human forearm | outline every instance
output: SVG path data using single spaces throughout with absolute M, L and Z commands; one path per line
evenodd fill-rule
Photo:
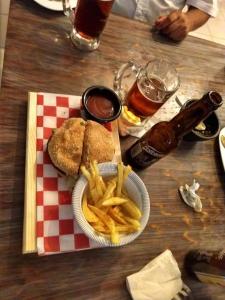
M 193 7 L 189 7 L 188 12 L 187 10 L 186 15 L 189 21 L 190 26 L 189 31 L 192 31 L 198 28 L 206 23 L 210 17 L 208 14 L 202 11 L 197 8 Z
M 188 11 L 187 12 L 183 12 L 180 10 L 175 11 L 171 12 L 168 16 L 161 16 L 156 20 L 155 25 L 156 29 L 157 29 L 162 33 L 166 35 L 172 39 L 178 41 L 180 41 L 184 39 L 190 31 L 194 30 L 201 26 L 209 19 L 209 15 L 202 11 L 194 7 L 190 7 Z

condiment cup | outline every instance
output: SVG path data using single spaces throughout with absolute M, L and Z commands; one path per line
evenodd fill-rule
M 183 137 L 184 140 L 187 141 L 203 141 L 213 139 L 217 137 L 220 131 L 220 124 L 219 119 L 216 113 L 217 112 L 212 112 L 203 122 L 206 128 L 205 130 L 197 130 L 196 128 L 194 129 Z M 198 101 L 199 100 L 192 99 L 187 101 L 183 104 L 183 105 L 181 109 L 183 109 L 188 106 L 194 101 Z
M 107 123 L 112 121 L 118 118 L 121 112 L 122 105 L 120 100 L 116 93 L 112 90 L 106 87 L 102 86 L 92 86 L 85 90 L 82 96 L 82 113 L 84 118 L 87 119 L 93 120 L 99 123 Z M 93 96 L 102 97 L 108 99 L 112 104 L 113 109 L 113 113 L 111 116 L 107 117 L 100 117 L 95 114 L 94 110 L 91 110 L 88 104 L 90 97 L 95 97 Z
M 103 236 L 98 234 L 94 229 L 86 220 L 83 213 L 82 208 L 82 200 L 85 189 L 86 190 L 88 183 L 85 177 L 81 175 L 76 184 L 73 191 L 72 198 L 73 211 L 75 219 L 80 227 L 87 236 L 101 246 L 110 247 L 116 247 L 120 246 L 125 245 L 135 240 L 142 232 L 147 225 L 150 213 L 150 201 L 148 193 L 146 188 L 143 182 L 136 173 L 132 171 L 128 176 L 125 182 L 125 187 L 129 196 L 132 200 L 136 202 L 142 213 L 142 216 L 140 220 L 140 227 L 139 231 L 133 233 L 127 234 L 120 234 L 120 244 L 113 244 L 108 237 Z M 100 174 L 105 177 L 117 176 L 117 163 L 106 162 L 98 165 Z

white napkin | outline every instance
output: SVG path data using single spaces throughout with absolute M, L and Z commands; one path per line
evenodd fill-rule
M 150 262 L 142 269 L 138 272 L 131 275 L 127 277 L 126 282 L 128 290 L 130 293 L 133 300 L 170 300 L 174 298 L 182 289 L 183 284 L 180 271 L 176 261 L 170 250 L 166 250 Z

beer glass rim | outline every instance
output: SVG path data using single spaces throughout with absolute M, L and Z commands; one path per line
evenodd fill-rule
M 151 79 L 148 75 L 147 69 L 149 66 L 151 64 L 155 62 L 161 62 L 165 63 L 171 68 L 172 68 L 176 76 L 177 83 L 176 87 L 171 90 L 167 89 L 166 92 L 173 92 L 177 91 L 180 86 L 180 78 L 175 66 L 174 65 L 170 60 L 162 58 L 155 58 L 151 60 L 147 62 L 147 63 L 143 69 L 146 71 L 146 76 L 149 81 L 155 86 L 154 82 Z M 157 89 L 163 92 L 165 92 L 165 90 L 162 88 L 158 86 L 157 85 Z

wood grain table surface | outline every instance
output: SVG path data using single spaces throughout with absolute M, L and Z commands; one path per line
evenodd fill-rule
M 117 300 L 130 299 L 125 284 L 125 277 L 137 271 L 168 247 L 172 251 L 183 273 L 184 282 L 193 290 L 194 299 L 211 300 L 225 300 L 225 291 L 222 287 L 203 284 L 190 278 L 183 269 L 183 260 L 187 251 L 194 248 L 209 249 L 218 249 L 225 246 L 225 178 L 218 146 L 218 139 L 196 143 L 184 142 L 172 153 L 139 174 L 145 183 L 149 192 L 151 201 L 151 212 L 148 225 L 138 239 L 125 247 L 110 249 L 100 249 L 38 258 L 37 254 L 21 255 L 22 237 L 26 127 L 28 90 L 79 95 L 89 86 L 99 84 L 111 87 L 115 71 L 129 59 L 134 59 L 143 64 L 154 56 L 169 57 L 177 67 L 181 78 L 181 86 L 178 93 L 186 93 L 187 98 L 199 97 L 208 90 L 215 89 L 225 98 L 225 47 L 211 42 L 189 37 L 179 45 L 152 34 L 146 24 L 111 15 L 101 39 L 101 44 L 98 50 L 90 53 L 83 53 L 75 49 L 69 38 L 70 25 L 68 20 L 60 13 L 49 11 L 29 0 L 11 1 L 0 102 L 0 262 L 0 299 L 104 299 Z M 190 184 L 194 178 L 201 184 L 199 194 L 202 198 L 205 215 L 195 213 L 182 202 L 178 193 L 178 187 L 186 183 Z M 225 127 L 225 106 L 218 111 L 222 127 Z M 128 139 L 122 139 L 121 143 L 123 150 L 132 142 Z

